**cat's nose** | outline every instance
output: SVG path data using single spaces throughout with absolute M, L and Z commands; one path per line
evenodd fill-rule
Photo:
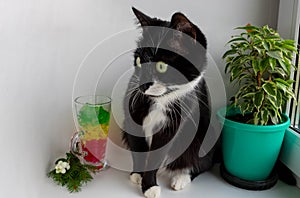
M 152 85 L 153 85 L 153 82 L 146 82 L 148 83 L 144 83 L 139 86 L 139 88 L 144 94 L 148 88 Z

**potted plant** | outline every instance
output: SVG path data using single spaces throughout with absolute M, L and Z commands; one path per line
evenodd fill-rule
M 289 98 L 294 97 L 292 85 L 293 81 L 290 78 L 291 71 L 294 67 L 293 62 L 293 57 L 296 51 L 295 40 L 283 40 L 276 31 L 266 25 L 261 27 L 248 25 L 247 26 L 235 28 L 242 31 L 239 35 L 233 36 L 229 42 L 230 48 L 224 53 L 223 58 L 226 62 L 225 73 L 230 73 L 230 82 L 238 85 L 238 89 L 236 93 L 232 98 L 231 105 L 218 111 L 218 118 L 223 124 L 222 136 L 223 158 L 223 166 L 227 176 L 227 181 L 239 187 L 250 189 L 257 189 L 270 188 L 266 182 L 270 177 L 279 154 L 285 131 L 289 127 L 290 121 L 288 117 L 284 113 L 284 107 Z

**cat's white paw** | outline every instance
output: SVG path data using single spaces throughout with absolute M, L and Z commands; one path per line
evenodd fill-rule
M 174 190 L 178 191 L 176 190 L 182 190 L 187 184 L 191 183 L 191 178 L 189 174 L 179 174 L 181 175 L 177 175 L 172 178 L 171 182 L 171 186 Z
M 134 173 L 130 175 L 130 179 L 132 183 L 136 184 L 141 185 L 142 181 L 142 179 L 141 175 L 137 173 Z
M 159 186 L 153 186 L 144 192 L 144 196 L 147 198 L 158 198 L 160 197 L 161 189 Z

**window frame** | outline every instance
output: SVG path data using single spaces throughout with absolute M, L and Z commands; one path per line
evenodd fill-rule
M 298 42 L 299 36 L 299 32 L 300 22 L 299 18 L 300 12 L 300 0 L 280 0 L 279 3 L 278 17 L 277 30 L 281 36 L 285 39 L 292 39 Z M 281 152 L 280 159 L 298 178 L 300 182 L 300 135 L 300 134 L 296 132 L 293 128 L 289 128 L 286 132 L 283 143 Z M 291 120 L 295 120 L 296 113 L 292 113 L 296 107 L 292 107 L 292 111 L 290 108 L 287 108 L 287 114 L 291 114 Z M 290 100 L 286 106 L 291 107 L 291 101 Z M 295 75 L 295 71 L 291 71 L 291 76 Z M 299 78 L 299 74 L 297 74 L 296 78 Z M 295 57 L 294 63 L 296 63 L 296 59 Z M 298 89 L 300 87 L 294 87 Z

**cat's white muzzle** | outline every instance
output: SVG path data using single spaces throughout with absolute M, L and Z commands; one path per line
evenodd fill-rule
M 145 92 L 146 95 L 153 96 L 160 96 L 164 95 L 167 91 L 167 87 L 159 83 L 155 83 L 149 87 Z

